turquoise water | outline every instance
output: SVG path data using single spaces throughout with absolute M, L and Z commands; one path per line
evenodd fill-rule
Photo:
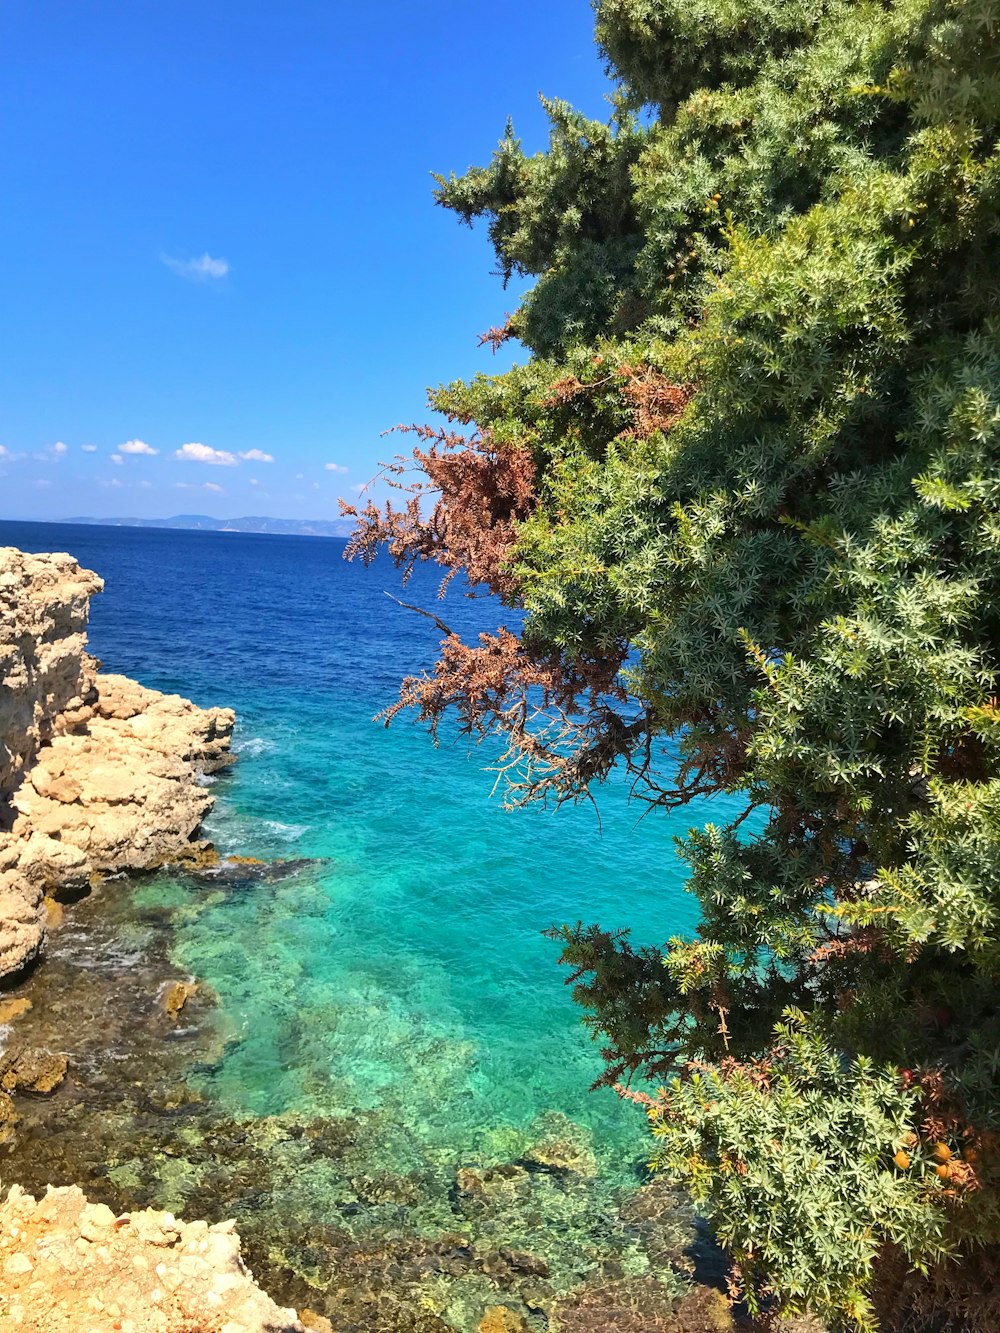
M 556 962 L 559 947 L 541 935 L 547 925 L 579 920 L 632 929 L 636 941 L 657 943 L 696 924 L 672 838 L 691 823 L 728 814 L 722 806 L 693 808 L 673 821 L 629 805 L 623 783 L 612 781 L 598 794 L 600 821 L 592 807 L 506 811 L 491 793 L 495 750 L 432 742 L 406 718 L 386 730 L 371 717 L 393 698 L 401 675 L 432 662 L 437 633 L 382 595 L 399 584 L 389 565 L 367 571 L 343 562 L 340 542 L 301 539 L 0 523 L 0 542 L 34 550 L 65 549 L 106 577 L 108 591 L 93 604 L 91 644 L 106 666 L 207 704 L 232 705 L 239 715 L 236 768 L 212 787 L 218 799 L 207 829 L 223 853 L 309 861 L 289 878 L 232 893 L 159 876 L 140 890 L 140 902 L 177 905 L 175 961 L 216 989 L 228 1038 L 223 1060 L 196 1076 L 205 1095 L 256 1114 L 386 1111 L 386 1154 L 401 1168 L 475 1152 L 497 1156 L 541 1114 L 560 1111 L 591 1130 L 606 1170 L 627 1169 L 645 1153 L 641 1117 L 607 1090 L 588 1092 L 602 1065 Z M 450 597 L 446 614 L 467 633 L 497 625 L 496 606 Z M 437 581 L 425 571 L 406 596 L 430 604 Z

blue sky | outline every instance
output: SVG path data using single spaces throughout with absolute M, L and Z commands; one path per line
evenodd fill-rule
M 510 113 L 527 149 L 544 147 L 547 126 L 537 100 L 540 90 L 605 118 L 608 86 L 593 41 L 593 16 L 587 0 L 508 0 L 502 8 L 466 1 L 340 5 L 327 0 L 170 0 L 12 0 L 0 9 L 0 256 L 0 298 L 5 330 L 0 376 L 0 517 L 163 516 L 181 512 L 333 518 L 338 494 L 350 496 L 397 446 L 379 433 L 401 420 L 425 419 L 426 386 L 508 363 L 477 346 L 477 336 L 516 304 L 516 291 L 503 292 L 482 227 L 471 232 L 432 202 L 430 175 L 487 161 Z

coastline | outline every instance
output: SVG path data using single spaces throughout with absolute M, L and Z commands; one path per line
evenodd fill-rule
M 100 664 L 85 651 L 89 598 L 103 589 L 103 581 L 66 554 L 33 555 L 0 547 L 0 998 L 43 961 L 50 930 L 62 923 L 65 901 L 79 900 L 110 878 L 177 865 L 206 867 L 219 861 L 213 846 L 199 836 L 203 819 L 215 800 L 200 781 L 235 762 L 230 747 L 235 714 L 229 709 L 200 709 L 188 700 L 147 689 L 124 676 L 100 674 Z M 226 1333 L 305 1333 L 293 1310 L 279 1308 L 257 1287 L 242 1261 L 232 1222 L 177 1224 L 172 1215 L 150 1211 L 116 1216 L 105 1204 L 91 1204 L 76 1185 L 50 1186 L 37 1201 L 15 1182 L 0 1205 L 0 1283 L 5 1315 L 16 1327 L 69 1333 L 82 1325 L 138 1333 L 171 1333 L 180 1326 L 206 1328 L 224 1316 Z M 50 1098 L 73 1073 L 56 1029 L 56 1050 L 19 1039 L 33 1000 L 16 992 L 0 999 L 0 1146 L 12 1154 L 22 1136 L 24 1099 Z M 160 999 L 164 1013 L 173 1020 L 196 988 L 191 982 L 173 981 Z
M 176 939 L 202 929 L 215 936 L 249 903 L 285 902 L 293 912 L 322 910 L 324 870 L 320 862 L 259 863 L 217 859 L 191 824 L 192 806 L 174 821 L 170 854 L 145 849 L 126 867 L 152 873 L 112 883 L 97 875 L 96 890 L 65 909 L 50 895 L 47 913 L 66 911 L 66 924 L 52 934 L 44 967 L 7 979 L 5 1000 L 21 1007 L 10 1019 L 6 1045 L 67 1056 L 66 1076 L 47 1093 L 15 1088 L 2 1174 L 40 1198 L 48 1185 L 76 1186 L 118 1216 L 150 1208 L 216 1223 L 235 1216 L 250 1270 L 282 1305 L 314 1310 L 341 1331 L 438 1333 L 567 1333 L 617 1321 L 639 1300 L 654 1328 L 672 1329 L 680 1302 L 718 1298 L 691 1278 L 717 1278 L 711 1246 L 697 1235 L 688 1201 L 642 1170 L 608 1173 L 609 1155 L 585 1128 L 561 1113 L 544 1113 L 520 1127 L 499 1122 L 475 1139 L 440 1141 L 431 1149 L 411 1143 L 412 1111 L 386 1091 L 369 1110 L 358 1109 L 350 1088 L 324 1087 L 316 1109 L 265 1115 L 225 1104 L 215 1096 L 213 1078 L 243 1039 L 190 964 L 177 956 Z M 124 727 L 131 741 L 144 738 L 133 719 L 157 716 L 154 704 L 132 713 L 135 685 L 108 685 L 104 705 L 81 723 L 85 728 Z M 192 735 L 185 705 L 188 740 L 176 746 L 190 772 L 178 783 L 204 814 L 212 798 L 196 777 L 207 746 L 205 729 Z M 80 803 L 42 794 L 22 776 L 19 820 L 43 810 L 55 822 Z M 459 1113 L 462 1081 L 433 1068 L 425 1092 L 438 1100 L 443 1125 Z M 64 747 L 59 735 L 20 771 L 42 771 L 41 786 L 67 777 L 36 757 Z M 218 719 L 208 739 L 211 763 L 228 751 L 228 730 Z M 91 888 L 90 871 L 60 897 Z M 69 711 L 80 726 L 80 710 L 95 707 L 82 697 Z M 78 602 L 67 629 L 81 631 Z M 438 1036 L 414 1032 L 430 1051 Z M 390 1015 L 372 1012 L 371 1023 L 382 1026 Z M 98 692 L 116 678 L 96 676 Z M 117 814 L 131 802 L 105 802 Z M 170 996 L 186 1001 L 171 1012 Z M 88 668 L 80 645 L 81 679 Z M 329 1021 L 338 1022 L 334 996 Z

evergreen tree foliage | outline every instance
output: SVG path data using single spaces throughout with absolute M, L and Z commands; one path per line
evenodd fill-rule
M 741 794 L 754 818 L 692 830 L 681 846 L 703 914 L 697 937 L 637 945 L 596 925 L 560 929 L 579 999 L 605 1048 L 609 1081 L 629 1085 L 651 1120 L 657 1167 L 683 1180 L 729 1250 L 750 1305 L 816 1310 L 838 1328 L 1000 1328 L 1000 151 L 1000 3 L 990 0 L 597 0 L 597 40 L 619 88 L 608 124 L 549 100 L 550 147 L 527 156 L 510 126 L 488 165 L 440 181 L 437 199 L 467 223 L 485 219 L 503 274 L 536 278 L 521 306 L 490 338 L 518 338 L 527 360 L 509 373 L 445 385 L 431 396 L 451 428 L 422 431 L 414 457 L 426 476 L 405 506 L 361 510 L 354 549 L 367 557 L 384 542 L 403 565 L 429 558 L 486 584 L 525 619 L 471 646 L 448 634 L 435 673 L 405 681 L 401 697 L 432 725 L 453 714 L 469 734 L 506 734 L 513 799 L 578 799 L 616 764 L 630 768 L 640 798 L 669 809 L 705 793 Z

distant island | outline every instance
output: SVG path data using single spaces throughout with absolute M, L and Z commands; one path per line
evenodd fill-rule
M 259 516 L 220 519 L 205 515 L 177 515 L 167 518 L 115 517 L 107 518 L 82 517 L 78 516 L 61 520 L 69 524 L 179 529 L 244 533 L 262 533 L 326 537 L 345 537 L 350 535 L 354 525 L 350 519 L 314 520 L 287 519 Z

